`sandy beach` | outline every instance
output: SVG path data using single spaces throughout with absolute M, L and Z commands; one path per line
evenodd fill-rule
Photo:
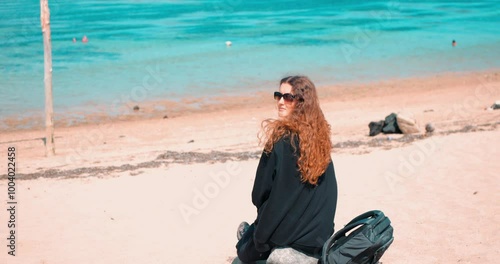
M 253 221 L 256 215 L 250 194 L 261 150 L 257 137 L 262 119 L 277 117 L 272 95 L 274 87 L 267 92 L 244 96 L 229 96 L 210 99 L 218 103 L 188 99 L 175 110 L 157 111 L 157 105 L 168 105 L 168 101 L 154 101 L 141 104 L 141 111 L 128 113 L 120 118 L 112 118 L 105 115 L 84 117 L 85 121 L 72 126 L 64 120 L 55 125 L 56 156 L 45 157 L 43 128 L 38 126 L 28 129 L 9 129 L 0 133 L 0 228 L 0 263 L 230 263 L 235 256 L 236 228 L 241 221 Z M 332 128 L 332 140 L 335 145 L 332 155 L 339 187 L 339 198 L 335 222 L 337 230 L 357 215 L 371 209 L 381 209 L 393 221 L 395 241 L 382 259 L 382 263 L 495 263 L 500 256 L 500 180 L 499 176 L 500 110 L 486 109 L 500 99 L 500 70 L 482 72 L 442 74 L 428 77 L 318 87 L 322 109 Z M 392 134 L 369 137 L 368 122 L 382 120 L 393 111 L 416 119 L 422 133 L 411 135 Z M 9 147 L 16 147 L 16 202 L 15 257 L 9 255 L 7 225 L 9 219 L 8 204 L 7 155 Z M 432 123 L 437 130 L 431 135 L 424 133 L 426 123 Z

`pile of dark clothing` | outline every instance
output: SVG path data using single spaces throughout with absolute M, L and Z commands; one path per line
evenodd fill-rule
M 373 121 L 369 123 L 369 136 L 375 136 L 379 134 L 379 133 L 390 134 L 395 134 L 393 133 L 401 134 L 403 133 L 400 129 L 398 125 L 396 117 L 398 116 L 394 113 L 389 114 L 385 119 L 377 122 Z
M 494 110 L 500 109 L 500 101 L 496 101 L 490 108 Z

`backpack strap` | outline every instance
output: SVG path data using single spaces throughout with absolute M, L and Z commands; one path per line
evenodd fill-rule
M 352 220 L 343 228 L 336 233 L 334 241 L 343 236 L 348 232 L 358 226 L 367 224 L 368 223 L 372 221 L 373 219 L 378 217 L 383 214 L 382 212 L 377 210 L 372 210 L 374 211 L 369 211 L 357 217 Z
M 382 212 L 379 210 L 373 210 L 364 213 L 358 216 L 349 222 L 346 226 L 347 226 L 353 223 L 357 222 L 361 220 L 368 220 L 372 217 L 374 218 L 380 216 L 380 215 L 384 216 L 383 212 Z

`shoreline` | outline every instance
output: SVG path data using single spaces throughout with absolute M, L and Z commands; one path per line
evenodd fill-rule
M 23 168 L 19 173 L 28 175 L 50 173 L 66 173 L 83 171 L 87 168 L 100 168 L 88 170 L 97 172 L 106 168 L 121 168 L 125 170 L 147 166 L 165 166 L 155 160 L 158 156 L 166 154 L 194 156 L 214 152 L 224 153 L 232 157 L 240 155 L 255 155 L 261 151 L 257 137 L 262 120 L 275 117 L 275 104 L 271 95 L 261 93 L 253 97 L 226 97 L 216 98 L 218 103 L 192 111 L 186 111 L 163 118 L 161 112 L 145 118 L 145 114 L 126 117 L 122 120 L 110 120 L 64 127 L 56 125 L 54 134 L 56 153 L 55 157 L 46 157 L 44 145 L 45 130 L 41 129 L 7 131 L 0 133 L 0 146 L 15 146 L 25 160 Z M 500 98 L 500 71 L 492 71 L 478 73 L 438 75 L 430 78 L 391 80 L 365 85 L 354 84 L 319 88 L 320 103 L 326 118 L 332 129 L 333 154 L 365 154 L 377 149 L 397 148 L 425 138 L 425 124 L 432 123 L 436 128 L 435 135 L 476 130 L 496 130 L 500 119 L 500 111 L 485 111 L 487 107 Z M 392 112 L 401 113 L 416 120 L 420 130 L 419 134 L 406 136 L 401 134 L 381 135 L 372 138 L 368 136 L 368 124 L 372 121 L 380 121 Z M 0 164 L 1 170 L 6 164 Z
M 59 128 L 75 127 L 110 122 L 122 122 L 142 120 L 151 120 L 163 118 L 167 119 L 207 112 L 216 112 L 241 108 L 263 107 L 272 102 L 271 90 L 267 91 L 252 91 L 253 95 L 245 95 L 241 92 L 237 92 L 236 95 L 223 92 L 220 94 L 202 98 L 191 96 L 186 96 L 176 100 L 163 99 L 159 100 L 146 100 L 139 102 L 130 101 L 115 103 L 109 106 L 89 103 L 85 105 L 76 107 L 76 109 L 87 108 L 97 108 L 90 112 L 72 109 L 65 109 L 66 113 L 54 113 L 55 117 L 54 127 Z M 406 92 L 405 89 L 414 89 L 404 83 L 439 81 L 443 79 L 456 78 L 460 80 L 469 80 L 478 76 L 486 76 L 499 80 L 500 69 L 491 69 L 483 71 L 455 72 L 447 72 L 434 75 L 405 78 L 395 78 L 379 81 L 355 81 L 336 84 L 317 86 L 319 95 L 330 100 L 339 95 L 341 101 L 349 100 L 353 96 L 364 96 L 375 93 L 380 95 L 380 91 L 385 93 Z M 44 111 L 37 113 L 31 111 L 30 116 L 7 116 L 0 119 L 0 128 L 5 132 L 43 130 L 45 120 Z M 134 111 L 135 106 L 139 107 L 139 111 Z M 385 87 L 382 91 L 379 86 Z

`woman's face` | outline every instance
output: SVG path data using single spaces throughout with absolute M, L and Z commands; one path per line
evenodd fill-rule
M 296 99 L 291 102 L 286 102 L 282 96 L 277 102 L 278 111 L 278 115 L 280 118 L 284 118 L 288 116 L 293 110 L 294 109 L 296 104 Z M 279 91 L 283 94 L 289 93 L 292 94 L 292 87 L 289 83 L 284 83 L 280 85 Z

